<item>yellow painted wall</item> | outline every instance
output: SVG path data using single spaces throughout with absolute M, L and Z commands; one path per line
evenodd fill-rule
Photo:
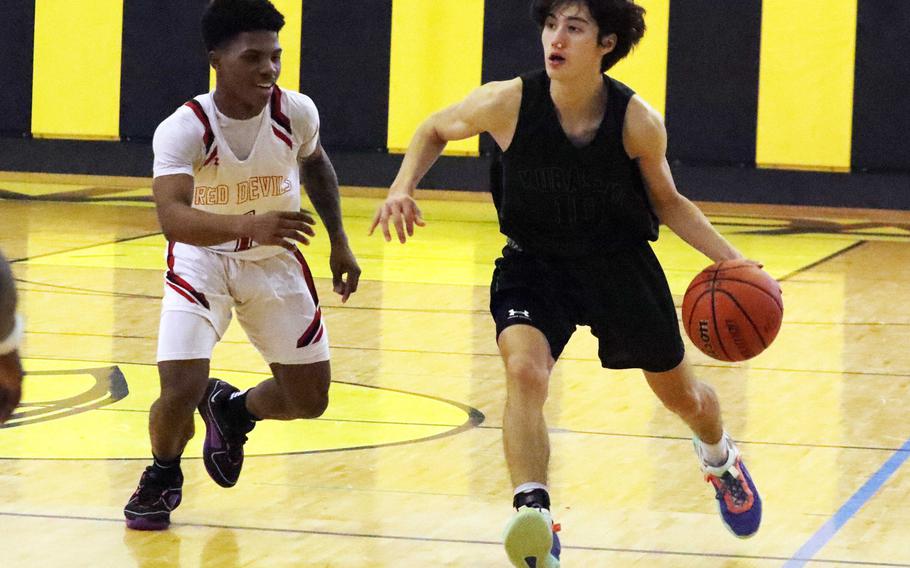
M 666 100 L 670 0 L 639 0 L 637 3 L 646 9 L 645 19 L 646 33 L 636 48 L 625 58 L 608 71 L 608 75 L 628 85 L 663 116 L 665 112 Z
M 761 166 L 816 169 L 848 170 L 850 166 L 856 41 L 857 0 L 763 0 L 761 56 L 756 161 Z
M 393 0 L 390 76 L 388 149 L 392 152 L 404 151 L 417 127 L 428 115 L 460 100 L 480 84 L 482 72 L 483 26 L 484 0 Z M 450 143 L 446 153 L 476 155 L 478 151 L 478 137 Z
M 88 139 L 115 139 L 119 137 L 122 23 L 123 19 L 123 0 L 35 0 L 35 34 L 32 101 L 32 134 L 37 137 Z

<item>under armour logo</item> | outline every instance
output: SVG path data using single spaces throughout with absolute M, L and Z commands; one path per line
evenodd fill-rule
M 529 310 L 519 310 L 509 309 L 509 319 L 517 318 L 521 318 L 531 320 Z

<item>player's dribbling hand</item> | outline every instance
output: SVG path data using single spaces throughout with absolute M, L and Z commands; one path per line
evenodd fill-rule
M 408 236 L 413 236 L 415 225 L 422 227 L 426 225 L 422 217 L 422 213 L 415 200 L 409 195 L 390 195 L 377 210 L 368 233 L 371 237 L 376 227 L 381 225 L 382 232 L 386 241 L 391 241 L 391 236 L 389 224 L 390 220 L 394 226 L 400 243 L 405 243 Z
M 15 352 L 6 355 L 0 356 L 0 424 L 4 423 L 10 416 L 20 401 L 21 393 L 22 367 L 18 356 Z
M 349 246 L 345 243 L 337 245 L 333 243 L 331 250 L 329 262 L 333 280 L 333 291 L 341 296 L 342 303 L 345 303 L 352 294 L 357 290 L 360 276 L 361 270 Z
M 297 250 L 295 241 L 307 246 L 310 242 L 307 236 L 314 236 L 315 232 L 312 226 L 316 224 L 312 212 L 304 210 L 296 211 L 270 211 L 263 214 L 250 216 L 248 235 L 254 241 L 262 245 L 277 245 L 291 251 Z

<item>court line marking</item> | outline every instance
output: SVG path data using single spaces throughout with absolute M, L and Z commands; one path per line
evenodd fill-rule
M 866 376 L 873 377 L 906 378 L 910 379 L 910 372 L 855 371 L 847 370 L 813 369 L 761 367 L 752 366 L 749 370 L 773 373 L 805 373 L 819 375 L 845 375 L 858 378 Z M 408 349 L 373 348 L 369 347 L 344 345 L 332 345 L 330 349 L 349 351 L 380 351 L 392 353 L 405 353 L 429 355 L 486 357 L 501 357 L 500 353 L 479 353 Z M 26 334 L 71 336 L 153 340 L 153 337 L 122 335 L 94 334 L 76 332 L 62 332 L 26 331 Z M 67 361 L 75 360 L 106 365 L 150 365 L 150 363 L 131 361 L 105 361 L 81 358 L 31 355 L 25 358 Z M 702 363 L 692 363 L 693 367 L 715 369 L 736 369 L 740 367 L 736 364 L 717 364 L 706 362 Z M 269 373 L 244 369 L 217 368 L 213 370 L 225 372 L 247 373 L 268 376 Z M 600 363 L 598 358 L 572 357 L 560 357 L 560 360 L 583 362 Z M 247 341 L 223 340 L 219 342 L 231 345 L 249 345 Z M 372 386 L 359 383 L 349 383 L 361 386 Z
M 784 564 L 784 568 L 795 568 L 804 566 L 808 562 L 819 562 L 813 558 L 867 502 L 875 495 L 910 456 L 910 438 L 898 449 L 840 508 L 822 527 L 818 529 L 800 549 Z
M 869 241 L 863 240 L 859 240 L 831 254 L 809 264 L 797 269 L 790 273 L 785 275 L 778 280 L 782 282 L 787 280 L 792 277 L 817 267 L 822 264 L 834 259 L 851 251 L 861 246 L 868 244 Z
M 122 243 L 162 234 L 160 231 L 150 233 L 146 233 L 134 236 L 120 238 L 109 241 L 105 241 L 76 247 L 62 249 L 58 251 L 49 252 L 20 258 L 8 259 L 10 264 L 23 263 L 36 259 L 65 254 L 109 245 Z M 106 267 L 110 269 L 114 267 Z
M 171 523 L 172 530 L 183 527 L 220 529 L 283 534 L 303 534 L 321 536 L 386 540 L 456 544 L 469 544 L 499 547 L 503 544 L 499 541 L 396 535 L 385 535 L 379 534 L 269 527 L 262 527 L 201 523 Z M 706 553 L 668 550 L 566 545 L 562 550 L 570 550 L 624 554 L 643 554 L 655 556 L 669 556 L 777 561 L 786 560 L 786 557 L 775 556 L 745 555 L 718 553 Z M 61 515 L 0 511 L 0 516 L 19 518 L 26 518 L 123 524 L 124 520 L 119 518 Z M 821 559 L 814 561 L 819 563 L 840 564 L 861 566 L 910 567 L 910 564 L 886 563 L 842 560 Z
M 455 407 L 465 413 L 465 421 L 459 425 L 433 424 L 434 428 L 449 428 L 448 430 L 427 436 L 394 442 L 378 443 L 355 446 L 296 451 L 249 454 L 248 458 L 318 454 L 401 446 L 432 441 L 460 434 L 479 427 L 486 420 L 486 416 L 481 410 L 461 402 L 436 396 L 400 389 L 340 380 L 335 380 L 332 382 L 365 389 L 402 394 L 443 403 Z M 149 457 L 122 457 L 61 458 L 53 457 L 12 457 L 0 456 L 0 460 L 27 461 L 138 461 L 147 460 Z M 125 363 L 109 362 L 105 365 L 113 366 L 124 365 L 155 367 L 155 365 L 144 363 Z M 92 364 L 96 361 L 75 359 L 79 363 Z M 41 357 L 27 357 L 26 361 L 32 359 L 55 360 Z M 250 374 L 268 377 L 269 373 L 258 372 Z M 231 370 L 212 368 L 215 373 Z M 328 418 L 325 422 L 339 422 L 344 421 Z M 142 412 L 141 410 L 123 409 L 132 412 Z M 409 426 L 419 425 L 416 423 L 405 423 Z M 57 359 L 64 361 L 73 361 L 73 359 Z M 188 457 L 184 459 L 202 459 L 200 458 Z M 0 429 L 6 429 L 3 425 Z
M 830 444 L 819 444 L 787 442 L 743 440 L 736 438 L 737 444 L 746 445 L 758 445 L 776 447 L 824 449 L 885 452 L 906 452 L 910 453 L 910 449 L 903 447 L 898 448 L 892 447 L 846 445 Z M 646 434 L 639 434 L 619 432 L 602 432 L 586 430 L 579 430 L 556 427 L 549 427 L 548 432 L 556 434 L 570 434 L 627 438 L 654 440 L 684 441 L 691 442 L 691 436 L 681 436 Z M 501 426 L 482 424 L 476 428 L 483 430 L 502 430 Z M 105 408 L 98 411 L 114 411 L 117 409 Z

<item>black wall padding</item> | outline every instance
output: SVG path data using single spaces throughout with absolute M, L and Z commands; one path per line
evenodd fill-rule
M 540 32 L 530 16 L 530 0 L 486 0 L 484 7 L 482 82 L 499 81 L 511 79 L 533 69 L 543 67 L 543 54 L 540 42 Z
M 544 66 L 543 53 L 540 42 L 540 32 L 530 16 L 530 0 L 486 0 L 484 7 L 483 51 L 482 70 L 482 83 L 512 79 L 526 72 Z M 480 142 L 480 152 L 488 156 L 492 151 L 495 143 L 489 135 L 482 135 Z
M 910 39 L 910 3 L 906 0 L 860 0 L 858 7 L 858 22 L 855 75 L 852 157 L 852 170 L 910 170 L 910 59 L 907 55 L 907 44 Z
M 693 163 L 755 164 L 762 0 L 741 0 L 719 3 L 715 0 L 686 0 L 671 2 L 670 11 L 666 120 L 669 137 L 668 153 L 671 158 Z
M 16 136 L 23 136 L 31 131 L 31 111 L 32 97 L 35 0 L 1 0 L 0 5 L 0 70 L 2 70 L 2 82 L 0 82 L 0 134 Z
M 301 91 L 310 96 L 320 112 L 322 144 L 329 149 L 383 151 L 387 148 L 388 128 L 392 0 L 359 0 L 345 3 L 342 11 L 337 0 L 311 0 L 304 3 L 301 58 Z
M 192 97 L 209 91 L 209 72 L 208 59 L 201 34 L 201 16 L 207 0 L 125 0 L 124 8 L 122 59 L 120 131 L 124 139 L 150 139 L 157 125 L 181 105 Z

